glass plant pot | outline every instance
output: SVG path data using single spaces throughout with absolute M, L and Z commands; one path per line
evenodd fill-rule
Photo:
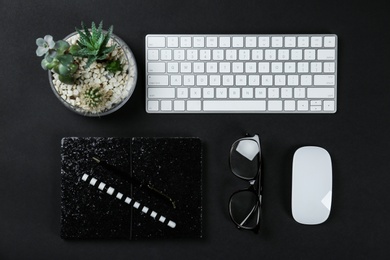
M 49 71 L 48 75 L 50 84 L 55 95 L 65 107 L 78 114 L 90 117 L 98 117 L 110 114 L 116 111 L 124 105 L 130 98 L 135 88 L 137 79 L 137 68 L 135 59 L 131 50 L 123 40 L 112 33 L 109 43 L 118 45 L 113 52 L 121 53 L 122 72 L 112 73 L 105 71 L 102 64 L 97 62 L 93 63 L 88 70 L 84 68 L 82 59 L 78 60 L 80 64 L 75 76 L 75 84 L 69 85 L 60 82 L 56 73 Z M 83 91 L 90 86 L 97 86 L 101 86 L 104 90 L 110 94 L 104 104 L 98 107 L 90 107 L 82 103 Z M 63 39 L 74 44 L 78 38 L 78 33 L 74 32 Z

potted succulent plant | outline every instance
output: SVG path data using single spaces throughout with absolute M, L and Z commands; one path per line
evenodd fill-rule
M 101 21 L 97 28 L 93 21 L 90 29 L 86 28 L 83 22 L 81 25 L 82 29 L 76 28 L 76 32 L 72 33 L 63 40 L 54 41 L 52 36 L 47 35 L 43 38 L 38 38 L 36 41 L 37 46 L 36 55 L 44 57 L 41 63 L 42 68 L 49 71 L 49 80 L 53 90 L 56 95 L 66 107 L 77 113 L 87 116 L 101 116 L 114 112 L 126 103 L 132 94 L 136 85 L 137 73 L 137 69 L 134 56 L 128 46 L 117 36 L 113 34 L 113 25 L 107 31 L 103 30 L 103 24 Z

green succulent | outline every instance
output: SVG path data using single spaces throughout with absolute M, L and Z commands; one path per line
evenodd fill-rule
M 122 69 L 123 69 L 121 64 L 119 60 L 117 59 L 109 61 L 108 61 L 105 68 L 106 68 L 106 70 L 112 73 L 114 73 L 118 71 L 122 71 Z
M 103 105 L 109 98 L 112 94 L 112 92 L 110 91 L 106 91 L 99 85 L 92 86 L 90 85 L 86 85 L 85 89 L 81 95 L 81 102 L 85 105 L 90 108 L 96 108 Z
M 81 24 L 82 30 L 75 28 L 79 35 L 79 40 L 77 41 L 77 45 L 72 47 L 70 51 L 74 56 L 78 56 L 88 58 L 85 68 L 87 68 L 94 62 L 98 60 L 103 60 L 107 59 L 109 54 L 114 50 L 116 46 L 114 45 L 108 47 L 107 44 L 112 34 L 113 30 L 113 26 L 110 26 L 106 34 L 102 31 L 103 24 L 102 20 L 97 28 L 94 22 L 92 22 L 91 29 L 86 28 L 83 22 Z
M 41 56 L 45 55 L 41 63 L 42 68 L 46 70 L 52 70 L 59 75 L 59 80 L 66 84 L 74 84 L 74 75 L 78 68 L 78 66 L 74 59 L 72 55 L 68 53 L 70 46 L 66 41 L 62 40 L 55 42 L 53 40 L 53 36 L 47 35 L 43 38 L 39 38 L 35 41 L 38 47 L 36 52 L 37 56 Z

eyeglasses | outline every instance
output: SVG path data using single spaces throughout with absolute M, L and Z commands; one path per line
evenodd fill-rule
M 242 138 L 234 142 L 231 148 L 229 162 L 231 171 L 239 178 L 248 181 L 250 185 L 249 188 L 237 191 L 232 194 L 229 201 L 229 213 L 232 220 L 238 228 L 255 231 L 257 233 L 260 227 L 261 211 L 262 184 L 261 163 L 261 149 L 259 136 L 257 134 L 251 137 L 247 134 L 245 138 Z

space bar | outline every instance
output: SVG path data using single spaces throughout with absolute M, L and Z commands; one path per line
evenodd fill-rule
M 206 111 L 265 111 L 266 105 L 264 100 L 215 100 L 211 101 L 204 101 L 203 104 L 203 110 Z

